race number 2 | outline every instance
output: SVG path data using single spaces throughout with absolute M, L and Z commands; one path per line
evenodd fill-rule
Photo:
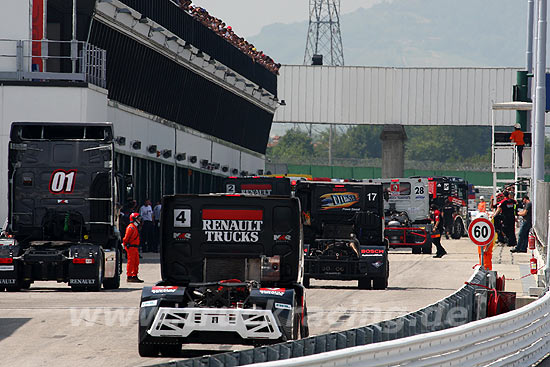
M 49 188 L 50 192 L 55 194 L 68 193 L 72 193 L 74 189 L 75 183 L 75 177 L 78 170 L 68 170 L 58 169 L 53 172 L 51 176 L 49 184 Z
M 174 209 L 174 227 L 187 228 L 191 227 L 191 209 Z

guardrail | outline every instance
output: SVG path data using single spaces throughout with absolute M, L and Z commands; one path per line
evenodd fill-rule
M 79 41 L 35 40 L 22 40 L 0 39 L 0 80 L 63 80 L 87 82 L 105 88 L 106 84 L 106 51 L 86 42 Z
M 315 336 L 293 341 L 236 352 L 227 353 L 156 365 L 161 366 L 196 367 L 241 366 L 256 363 L 270 362 L 265 366 L 297 366 L 301 363 L 310 363 L 303 366 L 323 365 L 324 357 L 339 358 L 341 352 L 345 356 L 368 345 L 374 347 L 383 344 L 397 342 L 401 339 L 420 334 L 432 333 L 466 324 L 476 319 L 474 298 L 477 287 L 467 284 L 450 296 L 415 312 L 400 317 L 359 328 Z M 486 284 L 487 272 L 478 268 L 467 283 Z M 393 356 L 393 352 L 387 355 L 388 351 L 383 352 L 375 355 L 376 360 L 384 366 L 386 356 Z M 370 365 L 371 361 L 363 359 L 359 355 L 357 365 L 361 366 Z M 336 366 L 333 361 L 327 360 L 327 365 Z M 348 362 L 342 362 L 343 367 Z M 306 362 L 297 362 L 302 360 Z
M 548 355 L 550 348 L 550 293 L 546 293 L 542 298 L 517 310 L 450 329 L 386 342 L 293 359 L 258 364 L 259 367 L 284 366 L 288 367 L 297 366 L 303 367 L 312 366 L 387 366 L 391 365 L 424 366 L 498 366 L 528 366 L 539 362 Z

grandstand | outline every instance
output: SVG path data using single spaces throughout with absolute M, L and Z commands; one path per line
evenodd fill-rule
M 134 176 L 136 199 L 141 202 L 147 197 L 156 200 L 165 194 L 210 192 L 225 176 L 263 172 L 265 165 L 265 151 L 274 114 L 279 102 L 277 98 L 277 66 L 268 56 L 252 57 L 207 26 L 172 0 L 81 0 L 74 2 L 59 0 L 4 0 L 2 7 L 9 10 L 0 12 L 0 116 L 0 150 L 7 152 L 9 125 L 14 121 L 112 121 L 118 138 L 116 150 L 118 168 Z M 0 190 L 0 218 L 6 215 L 6 188 Z M 0 182 L 7 182 L 7 159 L 0 161 Z

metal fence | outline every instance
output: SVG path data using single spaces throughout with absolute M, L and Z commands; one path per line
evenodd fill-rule
M 476 320 L 475 304 L 474 299 L 477 287 L 466 283 L 463 287 L 448 297 L 440 301 L 415 312 L 399 317 L 374 324 L 349 330 L 320 335 L 294 341 L 235 352 L 225 353 L 206 357 L 202 357 L 164 364 L 158 364 L 159 367 L 196 367 L 241 366 L 250 364 L 284 360 L 354 347 L 394 340 L 416 335 L 438 331 L 463 325 Z M 470 279 L 468 283 L 487 284 L 487 272 L 479 268 Z
M 56 80 L 78 81 L 87 82 L 105 88 L 106 84 L 106 51 L 86 42 L 78 41 L 34 40 L 22 40 L 0 39 L 0 80 L 28 80 L 33 81 Z

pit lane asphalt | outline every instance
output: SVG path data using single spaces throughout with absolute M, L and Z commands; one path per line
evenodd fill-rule
M 30 290 L 17 293 L 0 292 L 0 348 L 3 352 L 0 364 L 4 366 L 91 366 L 106 365 L 127 366 L 148 365 L 174 360 L 163 358 L 141 358 L 137 351 L 137 328 L 138 310 L 142 285 L 123 282 L 119 290 L 96 293 L 73 293 L 67 285 L 53 282 L 38 282 L 33 284 Z M 310 320 L 311 335 L 352 328 L 391 318 L 414 311 L 447 296 L 463 285 L 473 272 L 472 266 L 477 262 L 477 250 L 468 239 L 442 241 L 450 254 L 441 259 L 435 259 L 430 255 L 412 255 L 410 249 L 392 250 L 390 254 L 390 277 L 388 290 L 357 290 L 355 281 L 326 281 L 312 280 L 306 295 Z M 145 254 L 140 267 L 140 277 L 146 281 L 143 285 L 152 285 L 160 279 L 160 268 L 157 257 L 152 254 Z M 245 348 L 240 346 L 213 346 L 191 345 L 185 346 L 179 359 Z

